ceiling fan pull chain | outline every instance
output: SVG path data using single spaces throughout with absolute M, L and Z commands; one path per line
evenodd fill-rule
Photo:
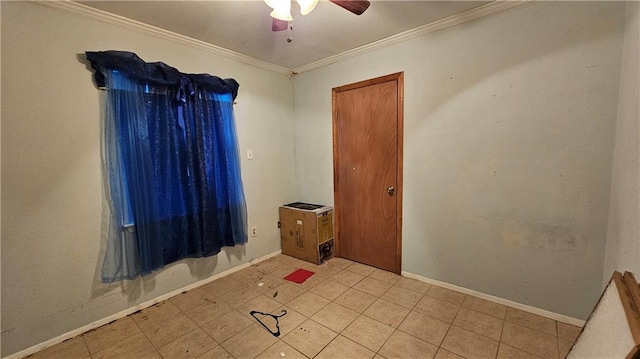
M 291 43 L 293 40 L 292 35 L 293 37 L 293 25 L 291 21 L 290 23 L 289 21 L 288 26 L 289 35 L 286 41 L 289 43 Z

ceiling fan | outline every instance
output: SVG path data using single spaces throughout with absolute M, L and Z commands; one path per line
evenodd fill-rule
M 269 14 L 272 18 L 272 31 L 281 31 L 289 29 L 289 24 L 293 19 L 291 12 L 291 0 L 264 0 L 267 5 L 274 10 Z M 370 4 L 369 0 L 328 0 L 331 2 L 357 15 L 360 15 L 366 11 Z M 314 9 L 318 2 L 318 0 L 296 0 L 300 7 L 301 14 L 306 15 Z

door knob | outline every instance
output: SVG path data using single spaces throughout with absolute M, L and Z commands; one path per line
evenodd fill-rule
M 387 188 L 387 192 L 389 196 L 393 196 L 395 190 L 393 186 L 391 186 Z

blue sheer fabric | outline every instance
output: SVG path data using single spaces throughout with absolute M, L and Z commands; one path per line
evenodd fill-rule
M 182 77 L 177 85 L 155 84 L 142 82 L 121 71 L 100 67 L 106 86 L 104 163 L 107 176 L 111 211 L 108 243 L 102 270 L 102 282 L 113 282 L 145 275 L 168 264 L 185 258 L 209 256 L 219 253 L 222 247 L 247 243 L 246 208 L 240 170 L 240 161 L 232 105 L 235 93 L 215 93 L 187 76 Z

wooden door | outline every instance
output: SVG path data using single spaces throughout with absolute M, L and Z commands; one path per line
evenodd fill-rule
M 401 227 L 403 103 L 403 73 L 398 73 L 333 89 L 334 194 L 335 206 L 336 252 L 339 256 L 400 274 L 401 269 Z

